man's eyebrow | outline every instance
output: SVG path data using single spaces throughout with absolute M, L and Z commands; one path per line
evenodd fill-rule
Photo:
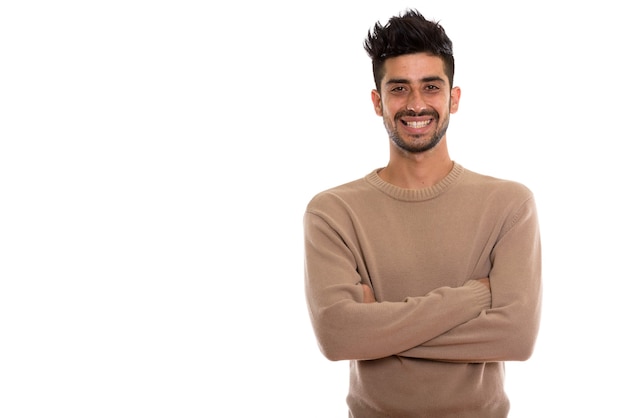
M 445 81 L 442 77 L 438 76 L 426 76 L 428 77 L 424 77 L 419 80 L 421 82 L 445 82 Z M 390 84 L 410 84 L 410 80 L 401 78 L 393 78 L 388 80 L 385 84 L 389 85 Z
M 407 79 L 403 79 L 398 78 L 394 79 L 391 79 L 387 80 L 385 84 L 389 85 L 390 84 L 410 84 L 410 81 Z
M 432 76 L 428 77 L 425 77 L 420 80 L 423 82 L 445 82 L 445 81 L 442 77 L 438 76 Z

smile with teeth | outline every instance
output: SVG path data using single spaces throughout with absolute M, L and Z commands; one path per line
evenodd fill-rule
M 404 125 L 405 125 L 411 128 L 420 128 L 424 127 L 428 125 L 432 122 L 432 118 L 427 120 L 421 121 L 402 121 Z

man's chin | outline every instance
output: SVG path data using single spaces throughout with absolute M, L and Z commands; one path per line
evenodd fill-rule
M 420 137 L 411 137 L 412 141 L 407 141 L 398 135 L 394 135 L 391 139 L 396 146 L 404 151 L 409 153 L 416 154 L 422 153 L 430 150 L 437 146 L 441 139 L 442 138 L 432 138 L 426 141 L 418 141 Z

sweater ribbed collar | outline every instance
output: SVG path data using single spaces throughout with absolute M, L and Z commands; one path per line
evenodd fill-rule
M 452 170 L 440 181 L 433 186 L 421 189 L 407 189 L 398 187 L 383 180 L 378 173 L 382 168 L 376 169 L 366 176 L 365 180 L 377 189 L 395 199 L 403 201 L 423 201 L 435 198 L 450 188 L 460 177 L 464 170 L 460 164 L 454 162 Z

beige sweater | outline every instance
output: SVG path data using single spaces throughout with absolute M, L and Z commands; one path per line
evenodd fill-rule
M 523 185 L 474 173 L 455 163 L 449 175 L 433 187 L 415 190 L 401 189 L 383 181 L 376 170 L 361 179 L 320 193 L 311 200 L 304 215 L 306 296 L 313 328 L 323 354 L 331 360 L 350 360 L 350 385 L 347 400 L 351 416 L 359 418 L 380 417 L 455 417 L 507 417 L 510 404 L 504 389 L 504 360 L 527 360 L 532 352 L 539 326 L 541 294 L 541 251 L 537 214 L 532 193 Z M 373 287 L 377 303 L 363 304 L 361 282 Z M 473 279 L 490 277 L 491 290 Z

